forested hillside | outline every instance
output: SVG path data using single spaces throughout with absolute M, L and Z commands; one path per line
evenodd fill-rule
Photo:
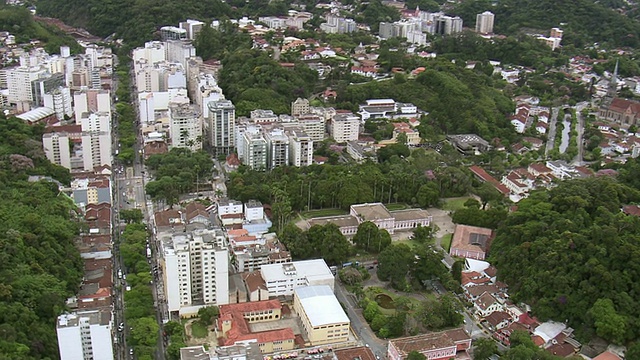
M 45 158 L 40 141 L 42 128 L 28 126 L 16 118 L 6 119 L 0 115 L 0 189 L 0 298 L 0 358 L 21 360 L 28 359 L 56 359 L 58 355 L 55 327 L 55 319 L 63 309 L 65 299 L 75 293 L 82 276 L 82 265 L 78 252 L 72 242 L 78 231 L 78 224 L 69 220 L 75 209 L 73 202 L 59 192 L 56 184 L 51 182 L 28 182 L 27 177 L 31 174 L 47 175 L 63 182 L 69 183 L 69 174 L 67 170 L 51 164 Z
M 616 46 L 626 46 L 635 47 L 640 44 L 640 23 L 608 7 L 606 3 L 592 0 L 559 1 L 551 0 L 502 0 L 497 2 L 489 0 L 465 0 L 452 11 L 463 18 L 465 26 L 474 27 L 476 14 L 489 10 L 495 14 L 495 20 L 494 31 L 499 34 L 513 35 L 523 30 L 536 30 L 547 31 L 552 27 L 561 27 L 564 31 L 563 45 L 574 44 L 578 49 L 589 45 L 594 42 Z
M 345 91 L 340 91 L 338 99 L 339 107 L 357 109 L 357 105 L 364 103 L 366 99 L 377 98 L 391 98 L 401 102 L 411 102 L 421 109 L 429 109 L 428 122 L 437 127 L 444 133 L 476 133 L 489 140 L 495 137 L 508 138 L 513 134 L 506 114 L 513 112 L 514 106 L 511 100 L 500 91 L 493 87 L 493 80 L 485 74 L 457 66 L 448 61 L 435 60 L 427 64 L 428 68 L 415 79 L 405 79 L 401 74 L 391 80 L 348 86 Z
M 47 52 L 52 53 L 59 53 L 59 47 L 62 45 L 68 45 L 75 54 L 80 48 L 79 44 L 72 38 L 59 30 L 35 21 L 32 15 L 28 9 L 22 7 L 3 5 L 0 5 L 0 30 L 8 31 L 15 36 L 17 43 L 27 43 L 31 40 L 37 39 L 45 43 L 44 47 Z
M 498 277 L 510 285 L 509 292 L 514 301 L 524 301 L 532 305 L 534 314 L 542 320 L 566 321 L 577 330 L 578 335 L 584 339 L 597 335 L 611 342 L 622 344 L 640 338 L 640 284 L 637 280 L 640 276 L 640 218 L 621 213 L 621 205 L 640 202 L 640 192 L 609 178 L 591 178 L 564 182 L 550 191 L 539 191 L 518 203 L 518 210 L 511 214 L 497 231 L 491 250 L 491 260 L 499 270 Z

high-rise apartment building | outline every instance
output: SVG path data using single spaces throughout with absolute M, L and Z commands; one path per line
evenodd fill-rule
M 84 90 L 73 93 L 73 106 L 76 124 L 81 124 L 81 118 L 89 116 L 86 114 L 96 112 L 105 113 L 111 116 L 111 94 L 109 90 Z
M 97 167 L 104 165 L 112 166 L 112 147 L 111 128 L 110 124 L 111 120 L 109 113 L 96 113 L 86 114 L 85 112 L 86 117 L 81 118 L 82 140 L 82 157 L 84 166 L 84 170 L 90 171 Z
M 476 21 L 476 32 L 480 34 L 489 34 L 493 33 L 494 19 L 494 15 L 491 11 L 486 11 L 480 14 L 477 14 Z
M 287 137 L 282 129 L 274 129 L 269 132 L 267 132 L 265 138 L 267 142 L 268 152 L 267 157 L 268 169 L 273 169 L 279 166 L 284 166 L 289 164 L 289 138 Z
M 72 169 L 72 151 L 74 146 L 70 145 L 76 141 L 81 141 L 82 134 L 81 125 L 72 125 L 70 126 L 63 126 L 48 128 L 45 131 L 43 135 L 43 149 L 48 160 L 53 163 L 59 165 L 68 169 Z
M 41 64 L 39 58 L 35 56 L 23 55 L 20 59 L 20 66 L 13 68 L 6 69 L 8 94 L 8 102 L 15 104 L 21 102 L 33 103 L 34 97 L 32 89 L 32 82 L 41 78 L 49 77 L 49 73 L 46 67 Z
M 334 116 L 331 123 L 331 135 L 336 142 L 340 143 L 344 143 L 350 141 L 358 140 L 360 123 L 360 118 L 352 113 L 342 113 Z
M 197 229 L 190 233 L 176 233 L 162 241 L 162 252 L 163 256 L 161 263 L 164 268 L 165 286 L 166 297 L 169 311 L 182 314 L 197 313 L 197 308 L 206 305 L 216 305 L 229 304 L 229 253 L 227 241 L 225 234 L 221 229 Z
M 57 320 L 57 334 L 60 357 L 61 360 L 110 360 L 114 359 L 112 340 L 112 319 L 110 310 L 95 310 L 76 312 L 69 314 L 60 315 Z
M 73 107 L 71 97 L 71 93 L 69 88 L 61 86 L 50 91 L 44 94 L 43 99 L 43 105 L 53 110 L 56 114 L 56 118 L 61 121 L 65 119 L 65 116 L 70 118 L 73 114 Z
M 320 142 L 325 139 L 326 128 L 325 130 L 326 124 L 325 120 L 321 116 L 313 114 L 305 114 L 297 117 L 298 122 L 306 134 L 309 136 L 312 141 Z
M 463 21 L 460 17 L 456 16 L 455 17 L 445 16 L 440 16 L 435 23 L 435 34 L 448 35 L 458 33 L 462 31 Z
M 231 101 L 226 100 L 213 101 L 208 103 L 209 115 L 206 121 L 205 126 L 206 139 L 209 145 L 216 154 L 229 154 L 235 146 L 235 107 Z
M 267 157 L 268 151 L 267 142 L 260 129 L 255 127 L 253 128 L 247 128 L 243 134 L 243 143 L 244 147 L 243 152 L 243 158 L 242 160 L 244 164 L 255 170 L 265 170 L 267 167 Z
M 304 166 L 310 166 L 313 162 L 313 141 L 304 131 L 297 129 L 293 129 L 288 132 L 289 140 L 289 160 L 291 165 L 299 167 Z
M 171 147 L 186 147 L 194 151 L 202 149 L 202 124 L 197 106 L 186 103 L 170 103 L 169 106 L 170 131 Z

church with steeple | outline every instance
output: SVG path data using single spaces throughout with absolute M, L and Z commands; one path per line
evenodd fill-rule
M 640 121 L 640 103 L 633 101 L 617 97 L 618 73 L 618 68 L 619 64 L 617 60 L 614 71 L 610 79 L 607 92 L 603 100 L 597 116 L 602 120 L 612 121 L 624 128 L 627 128 L 633 125 L 639 125 Z

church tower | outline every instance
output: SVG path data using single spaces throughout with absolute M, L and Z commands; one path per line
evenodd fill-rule
M 617 81 L 619 64 L 619 60 L 617 60 L 615 66 L 614 71 L 610 79 L 606 96 L 606 100 L 609 104 L 616 97 L 617 93 Z

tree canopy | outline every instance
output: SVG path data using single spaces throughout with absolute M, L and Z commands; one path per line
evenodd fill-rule
M 2 199 L 0 206 L 0 315 L 2 334 L 0 338 L 0 359 L 35 359 L 58 358 L 58 351 L 55 329 L 56 317 L 63 311 L 66 298 L 75 294 L 82 277 L 82 262 L 73 242 L 79 231 L 79 222 L 69 220 L 71 215 L 77 216 L 75 204 L 59 191 L 54 179 L 68 184 L 69 180 L 69 171 L 53 165 L 45 158 L 40 141 L 42 128 L 25 125 L 23 121 L 15 118 L 6 119 L 0 114 L 0 195 Z M 27 181 L 29 175 L 49 176 L 53 179 L 33 182 Z
M 553 190 L 535 192 L 529 198 L 519 202 L 517 211 L 510 214 L 498 229 L 491 250 L 491 260 L 499 270 L 499 278 L 510 285 L 509 293 L 514 301 L 525 301 L 531 305 L 535 315 L 542 320 L 551 319 L 566 321 L 577 330 L 578 335 L 587 338 L 596 334 L 617 344 L 640 337 L 640 311 L 636 305 L 640 291 L 640 286 L 636 280 L 640 273 L 640 235 L 640 219 L 620 212 L 622 205 L 640 201 L 640 194 L 637 190 L 607 178 L 590 178 L 563 182 Z

